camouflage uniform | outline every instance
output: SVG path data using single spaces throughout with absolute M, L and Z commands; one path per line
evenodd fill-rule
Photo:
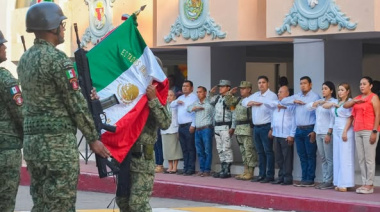
M 130 167 L 126 167 L 126 169 L 130 168 L 130 183 L 131 187 L 130 190 L 126 190 L 127 188 L 120 184 L 123 176 L 119 174 L 116 202 L 119 207 L 121 212 L 148 212 L 152 211 L 149 201 L 152 191 L 154 180 L 154 175 L 155 163 L 153 155 L 154 144 L 157 139 L 157 128 L 166 129 L 170 126 L 171 120 L 171 116 L 165 106 L 162 106 L 158 99 L 156 98 L 148 102 L 150 110 L 148 118 L 141 134 L 125 160 L 130 159 Z M 124 171 L 122 166 L 125 161 L 123 161 L 120 168 L 122 173 Z
M 5 212 L 9 212 L 14 211 L 16 197 L 19 184 L 21 163 L 22 157 L 21 158 L 22 138 L 22 118 L 21 111 L 22 99 L 20 89 L 19 89 L 17 80 L 13 77 L 9 71 L 4 68 L 0 68 L 0 170 L 0 211 Z
M 229 107 L 235 107 L 234 114 L 236 126 L 234 134 L 236 135 L 237 141 L 239 145 L 240 151 L 242 155 L 243 163 L 245 166 L 245 173 L 249 170 L 247 169 L 252 169 L 257 166 L 257 154 L 255 146 L 253 144 L 251 121 L 251 108 L 246 108 L 242 106 L 242 102 L 243 98 L 234 96 L 228 93 L 225 97 L 225 104 Z M 243 80 L 240 87 L 245 86 L 244 82 Z
M 92 117 L 89 112 L 86 101 L 81 93 L 71 61 L 65 54 L 50 43 L 42 39 L 35 39 L 33 46 L 21 56 L 17 70 L 23 89 L 24 104 L 23 108 L 24 122 L 24 155 L 31 177 L 31 186 L 30 191 L 34 205 L 31 212 L 50 212 L 54 211 L 75 212 L 76 193 L 79 171 L 79 162 L 76 133 L 78 127 L 89 143 L 99 139 Z

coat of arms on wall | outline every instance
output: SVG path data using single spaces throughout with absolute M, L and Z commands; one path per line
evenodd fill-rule
M 85 2 L 89 8 L 89 22 L 90 22 L 89 26 L 86 30 L 82 38 L 81 46 L 87 46 L 87 43 L 91 42 L 94 46 L 101 41 L 101 38 L 114 28 L 112 24 L 113 15 L 112 12 L 112 5 L 116 0 L 85 0 Z
M 176 21 L 172 26 L 169 35 L 164 37 L 165 42 L 168 43 L 176 40 L 175 37 L 179 37 L 181 34 L 186 39 L 190 38 L 194 41 L 200 39 L 198 38 L 203 38 L 207 35 L 211 35 L 213 40 L 214 39 L 218 38 L 222 39 L 226 37 L 226 33 L 221 31 L 221 27 L 215 23 L 215 21 L 210 17 L 209 12 L 209 0 L 179 0 L 179 12 L 180 14 Z
M 294 0 L 294 4 L 290 11 L 286 16 L 283 22 L 282 26 L 275 29 L 278 35 L 282 35 L 286 31 L 291 34 L 291 26 L 295 26 L 299 25 L 303 30 L 307 31 L 309 30 L 316 31 L 319 29 L 323 30 L 327 30 L 331 25 L 338 25 L 339 30 L 346 29 L 351 30 L 355 30 L 357 25 L 356 23 L 352 23 L 348 17 L 343 13 L 340 10 L 333 0 Z

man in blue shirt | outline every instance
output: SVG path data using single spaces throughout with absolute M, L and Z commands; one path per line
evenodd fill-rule
M 300 86 L 301 92 L 289 97 L 285 98 L 280 103 L 285 106 L 294 105 L 296 106 L 295 111 L 295 121 L 296 127 L 295 140 L 298 154 L 300 159 L 302 172 L 302 178 L 301 182 L 293 185 L 300 187 L 310 187 L 315 185 L 314 183 L 316 163 L 316 152 L 317 148 L 316 143 L 316 136 L 314 130 L 313 132 L 315 122 L 316 120 L 315 111 L 311 111 L 307 108 L 306 104 L 313 102 L 321 98 L 317 93 L 312 91 L 312 82 L 309 76 L 305 76 L 300 78 Z

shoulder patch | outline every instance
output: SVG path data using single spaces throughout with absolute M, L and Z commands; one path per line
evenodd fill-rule
M 21 106 L 23 103 L 23 99 L 21 93 L 21 91 L 18 85 L 14 86 L 10 88 L 10 92 L 13 97 L 12 97 L 16 104 L 16 105 Z
M 78 78 L 76 73 L 74 69 L 75 68 L 72 68 L 66 71 L 66 76 L 69 82 L 70 83 L 73 90 L 78 90 L 79 88 Z

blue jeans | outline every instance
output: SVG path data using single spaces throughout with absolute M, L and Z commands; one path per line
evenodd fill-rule
M 273 145 L 273 141 L 268 138 L 268 133 L 271 128 L 271 127 L 270 123 L 265 125 L 259 126 L 254 126 L 253 134 L 255 142 L 256 150 L 258 154 L 259 158 L 259 176 L 261 177 L 265 177 L 269 179 L 274 179 L 274 158 Z
M 157 140 L 154 146 L 155 156 L 155 161 L 156 165 L 163 165 L 164 160 L 163 157 L 162 140 L 160 129 L 158 129 L 157 134 Z
M 297 148 L 297 152 L 299 156 L 301 165 L 302 173 L 302 181 L 309 182 L 314 182 L 315 177 L 316 161 L 316 155 L 317 147 L 316 142 L 312 143 L 311 144 L 310 139 L 308 135 L 312 132 L 313 132 L 313 127 L 312 127 L 305 129 L 301 129 L 297 127 L 295 137 L 295 141 Z
M 183 154 L 184 166 L 184 172 L 194 172 L 195 170 L 195 162 L 196 158 L 194 133 L 190 133 L 189 130 L 191 125 L 190 123 L 186 125 L 179 126 L 179 139 L 181 146 Z
M 212 156 L 212 145 L 213 129 L 211 128 L 207 128 L 195 132 L 195 141 L 196 149 L 200 166 L 200 171 L 203 172 L 210 172 L 211 170 Z

